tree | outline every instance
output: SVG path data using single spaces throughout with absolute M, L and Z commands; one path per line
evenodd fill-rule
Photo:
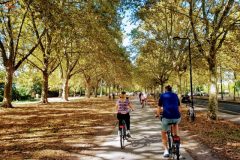
M 177 42 L 173 42 L 173 37 L 177 35 L 188 36 L 190 32 L 190 24 L 185 16 L 176 14 L 172 9 L 178 4 L 180 4 L 180 1 L 172 1 L 168 2 L 160 1 L 162 2 L 153 1 L 149 2 L 137 13 L 138 17 L 142 20 L 141 27 L 139 27 L 139 31 L 142 30 L 143 34 L 138 34 L 142 37 L 136 37 L 135 38 L 145 39 L 140 41 L 139 47 L 147 43 L 148 39 L 152 39 L 152 41 L 156 40 L 157 47 L 154 49 L 161 48 L 159 54 L 158 58 L 163 57 L 167 57 L 168 63 L 172 63 L 164 69 L 169 71 L 167 73 L 173 73 L 171 72 L 177 73 L 178 77 L 177 76 L 178 82 L 177 84 L 178 88 L 178 93 L 182 94 L 181 93 L 181 80 L 182 74 L 186 72 L 187 67 L 186 63 L 188 59 L 188 45 L 186 45 L 186 41 Z M 168 81 L 170 74 L 165 76 L 159 76 L 163 79 L 159 81 L 162 86 Z M 148 55 L 150 56 L 152 51 L 150 48 Z M 163 64 L 167 64 L 160 59 Z M 166 75 L 166 71 L 161 73 Z M 152 46 L 148 44 L 149 48 Z M 159 70 L 161 68 L 159 63 Z M 177 25 L 180 23 L 182 25 Z M 157 70 L 154 71 L 157 72 Z
M 171 69 L 173 68 L 172 63 L 169 63 L 170 60 L 171 62 L 171 57 L 169 53 L 164 49 L 166 48 L 160 48 L 161 46 L 154 40 L 149 40 L 146 44 L 142 49 L 142 53 L 139 57 L 137 61 L 137 63 L 141 69 L 142 74 L 146 73 L 156 81 L 152 81 L 155 82 L 161 86 L 161 91 L 163 94 L 164 85 L 168 80 L 170 75 L 173 70 Z M 141 77 L 145 77 L 147 76 L 143 76 Z
M 40 33 L 39 37 L 35 37 L 35 43 L 32 43 L 33 39 L 32 34 L 30 29 L 28 28 L 30 24 L 28 19 L 29 15 L 30 6 L 33 0 L 26 1 L 28 2 L 17 1 L 9 3 L 1 4 L 1 8 L 0 11 L 2 15 L 0 18 L 1 20 L 0 29 L 1 27 L 0 38 L 0 43 L 1 55 L 6 73 L 4 89 L 4 97 L 2 107 L 12 107 L 11 100 L 12 102 L 12 87 L 13 77 L 14 73 L 25 60 L 32 54 L 39 44 L 42 37 L 45 33 L 45 29 Z M 31 37 L 31 39 L 26 39 L 27 35 Z M 18 14 L 18 17 L 14 16 Z
M 213 120 L 217 119 L 218 104 L 217 97 L 217 64 L 216 57 L 224 42 L 230 30 L 232 30 L 236 24 L 240 21 L 239 3 L 233 0 L 223 1 L 216 1 L 218 0 L 210 1 L 201 0 L 199 1 L 195 1 L 191 0 L 189 3 L 189 16 L 192 28 L 194 39 L 199 50 L 199 51 L 208 63 L 210 78 L 209 104 L 208 109 L 208 117 Z
M 236 27 L 235 29 L 230 31 L 229 34 L 226 39 L 221 50 L 221 54 L 218 54 L 217 59 L 218 64 L 220 64 L 222 68 L 225 68 L 228 72 L 233 73 L 233 80 L 234 84 L 233 89 L 233 100 L 236 100 L 236 86 L 240 72 L 239 66 L 240 56 L 240 49 L 239 45 L 240 41 L 239 38 L 240 30 Z

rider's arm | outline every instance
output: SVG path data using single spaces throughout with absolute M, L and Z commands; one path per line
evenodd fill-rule
M 161 116 L 160 115 L 163 111 L 162 106 L 158 106 L 157 111 L 157 116 Z
M 133 112 L 134 110 L 134 108 L 129 102 L 128 106 Z
M 159 98 L 158 106 L 157 111 L 157 117 L 161 116 L 160 115 L 161 112 L 162 114 L 162 105 L 161 98 Z
M 181 104 L 179 98 L 178 100 L 178 107 L 180 114 L 181 112 Z
M 117 101 L 115 106 L 116 110 L 116 112 L 118 112 L 119 106 L 118 105 L 118 101 Z

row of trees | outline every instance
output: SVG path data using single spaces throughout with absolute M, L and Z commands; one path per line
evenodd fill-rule
M 12 107 L 12 87 L 14 76 L 17 76 L 26 71 L 31 71 L 33 76 L 41 73 L 42 77 L 42 92 L 41 97 L 43 103 L 48 103 L 47 96 L 49 85 L 49 77 L 58 74 L 58 78 L 54 79 L 54 83 L 61 81 L 62 89 L 62 97 L 68 101 L 69 87 L 69 82 L 74 76 L 84 79 L 86 87 L 86 95 L 90 97 L 90 90 L 99 86 L 100 81 L 104 81 L 108 86 L 112 85 L 117 86 L 124 85 L 124 83 L 131 75 L 125 74 L 132 68 L 126 52 L 121 46 L 122 37 L 119 24 L 121 19 L 116 11 L 121 1 L 105 1 L 97 0 L 85 1 L 63 0 L 12 0 L 10 1 L 4 1 L 0 3 L 1 20 L 0 27 L 0 46 L 1 60 L 6 74 L 5 77 L 3 107 Z
M 238 79 L 240 50 L 239 46 L 240 20 L 240 2 L 232 0 L 220 1 L 192 0 L 188 1 L 182 0 L 158 1 L 153 0 L 147 2 L 139 11 L 137 14 L 141 22 L 139 26 L 133 33 L 133 38 L 135 45 L 139 48 L 140 53 L 136 61 L 137 67 L 137 72 L 141 73 L 141 77 L 149 77 L 141 80 L 141 84 L 145 87 L 149 87 L 153 88 L 159 85 L 162 86 L 166 83 L 170 83 L 177 84 L 177 89 L 179 94 L 183 94 L 182 85 L 182 76 L 186 74 L 189 68 L 188 45 L 188 37 L 191 42 L 191 48 L 193 68 L 193 72 L 205 74 L 194 74 L 195 78 L 195 82 L 209 83 L 209 110 L 208 115 L 210 119 L 217 119 L 218 104 L 217 101 L 217 82 L 219 79 L 218 68 L 221 66 L 235 74 L 235 83 Z M 176 41 L 172 38 L 176 36 L 186 38 Z M 162 92 L 164 87 L 161 87 Z

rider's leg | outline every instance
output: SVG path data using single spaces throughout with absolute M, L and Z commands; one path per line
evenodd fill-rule
M 127 128 L 127 136 L 130 137 L 131 137 L 130 132 L 130 117 L 129 113 L 125 115 L 125 119 Z
M 179 124 L 178 126 L 179 122 L 180 124 L 181 118 L 177 119 L 173 119 L 173 122 L 177 124 L 172 126 L 173 135 L 174 135 L 178 136 L 179 134 Z
M 168 148 L 167 143 L 168 139 L 167 141 L 167 132 L 169 129 L 169 124 L 168 126 L 169 121 L 168 123 L 169 120 L 165 118 L 162 118 L 162 133 L 161 131 L 162 135 L 162 142 L 164 150 L 163 156 L 165 157 L 169 156 Z
M 125 116 L 125 120 L 127 128 L 127 130 L 130 130 L 130 114 L 128 112 Z
M 174 135 L 178 136 L 179 134 L 179 128 L 178 124 L 172 126 L 173 135 Z
M 119 131 L 120 129 L 121 124 L 122 126 L 122 121 L 123 117 L 122 114 L 118 113 L 117 116 L 118 121 L 119 119 Z
M 161 132 L 162 136 L 162 142 L 164 150 L 168 150 L 167 143 L 167 132 L 165 131 L 163 131 Z

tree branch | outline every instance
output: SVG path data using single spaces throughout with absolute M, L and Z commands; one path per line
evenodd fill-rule
M 224 8 L 223 13 L 218 22 L 216 27 L 214 27 L 213 35 L 211 36 L 216 35 L 217 31 L 219 30 L 222 25 L 225 18 L 229 12 L 231 8 L 234 3 L 234 0 L 228 0 L 228 1 Z
M 206 26 L 206 30 L 205 39 L 209 38 L 207 37 L 209 34 L 209 22 L 207 18 L 206 9 L 206 5 L 205 7 L 206 3 L 205 5 L 205 0 L 202 0 L 202 5 L 203 19 L 205 23 Z
M 39 40 L 39 38 L 40 36 L 38 31 L 36 25 L 34 17 L 33 12 L 31 12 L 32 22 L 36 35 Z M 40 47 L 43 53 L 45 50 L 45 49 L 42 43 L 42 41 L 39 42 L 40 46 Z
M 24 61 L 25 60 L 30 56 L 37 47 L 39 44 L 41 40 L 41 38 L 46 32 L 46 31 L 45 29 L 39 38 L 38 41 L 35 45 L 36 46 L 33 46 L 31 50 L 30 50 L 28 54 L 27 54 L 20 60 L 19 61 L 15 66 L 14 69 L 17 70 L 18 68 Z
M 0 38 L 0 47 L 2 51 L 2 53 L 1 51 L 3 59 L 4 65 L 5 67 L 6 65 L 6 63 L 8 59 L 7 58 L 6 52 L 3 44 Z
M 15 54 L 16 54 L 14 51 L 14 45 L 13 36 L 12 27 L 10 15 L 6 16 L 8 17 L 7 25 L 9 37 L 10 38 L 9 45 L 9 53 L 10 51 L 9 56 L 10 54 L 9 59 L 13 61 L 15 60 L 12 58 L 15 58 Z
M 49 75 L 50 75 L 57 69 L 60 64 L 60 63 L 59 61 L 55 67 L 54 67 L 49 71 Z M 55 62 L 55 64 L 56 64 L 56 63 Z
M 35 63 L 28 59 L 25 60 L 29 63 L 31 64 L 29 65 L 33 65 L 32 66 L 37 68 L 38 69 L 43 72 L 43 69 L 36 65 Z
M 6 4 L 10 2 L 10 0 L 4 2 L 0 2 L 1 5 Z
M 197 43 L 197 48 L 198 46 L 199 51 L 203 53 L 204 50 L 203 49 L 202 45 L 199 40 L 197 34 L 195 26 L 193 20 L 193 0 L 190 0 L 189 5 L 190 3 L 190 11 L 189 9 L 190 20 L 193 32 L 194 38 Z
M 15 53 L 17 52 L 18 48 L 18 46 L 21 34 L 24 22 L 27 14 L 30 7 L 30 4 L 32 0 L 29 0 L 29 4 L 28 2 L 27 7 L 25 14 L 24 12 L 23 18 L 21 22 L 20 28 L 18 33 L 17 40 L 14 52 Z M 16 58 L 16 54 L 15 55 L 14 60 Z

